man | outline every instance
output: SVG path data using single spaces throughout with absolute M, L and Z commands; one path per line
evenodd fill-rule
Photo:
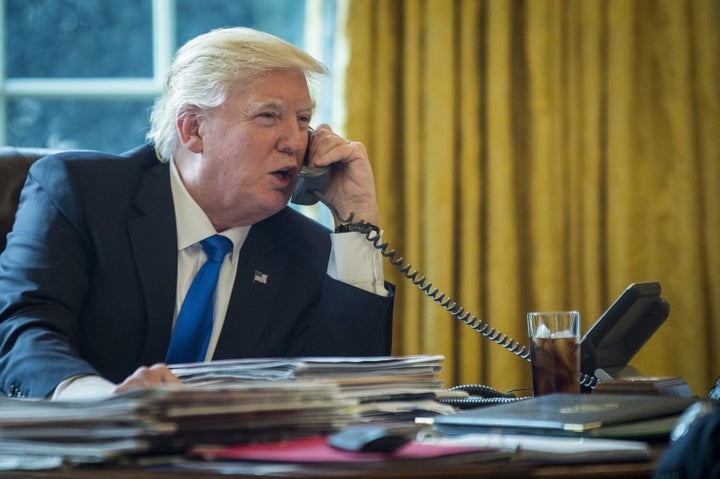
M 212 282 L 209 325 L 205 330 L 198 360 L 256 357 L 390 354 L 392 286 L 383 281 L 382 256 L 360 232 L 333 233 L 287 207 L 307 148 L 310 166 L 332 166 L 332 176 L 325 197 L 342 213 L 376 226 L 379 222 L 372 172 L 365 148 L 359 143 L 347 141 L 322 124 L 308 137 L 314 104 L 308 90 L 308 78 L 325 73 L 324 67 L 304 52 L 273 36 L 245 28 L 219 29 L 191 40 L 177 54 L 151 116 L 150 144 L 119 156 L 90 152 L 72 152 L 51 156 L 36 162 L 29 173 L 12 233 L 0 260 L 0 390 L 9 396 L 67 398 L 120 392 L 129 388 L 179 382 L 165 363 L 185 361 L 171 352 L 181 336 L 196 341 L 198 334 L 180 331 L 199 322 L 186 320 L 184 297 L 195 297 L 193 279 L 211 254 L 203 241 L 220 233 L 230 251 L 218 255 L 217 283 Z

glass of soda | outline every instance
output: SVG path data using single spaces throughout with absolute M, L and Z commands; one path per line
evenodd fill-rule
M 532 312 L 527 314 L 528 331 L 530 343 L 530 350 L 534 396 L 556 393 L 580 393 L 580 314 L 576 311 L 554 311 L 552 312 Z

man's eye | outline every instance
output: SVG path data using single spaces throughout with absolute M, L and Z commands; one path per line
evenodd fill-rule
M 260 124 L 269 126 L 274 124 L 278 121 L 278 117 L 275 113 L 269 112 L 263 112 L 256 115 L 256 121 Z

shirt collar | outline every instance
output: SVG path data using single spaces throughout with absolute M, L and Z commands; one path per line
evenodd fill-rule
M 170 160 L 170 181 L 176 219 L 177 237 L 177 249 L 181 251 L 198 243 L 204 239 L 217 233 L 208 217 L 187 191 L 172 160 Z M 232 227 L 219 233 L 232 241 L 233 247 L 231 262 L 236 263 L 241 248 L 249 232 L 251 226 Z

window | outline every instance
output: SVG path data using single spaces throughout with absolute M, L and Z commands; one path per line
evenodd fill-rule
M 317 122 L 330 122 L 333 91 L 334 58 L 336 45 L 335 18 L 337 11 L 335 0 L 122 0 L 0 0 L 0 27 L 3 38 L 0 67 L 0 144 L 68 149 L 73 148 L 92 149 L 120 153 L 143 143 L 148 127 L 149 110 L 161 90 L 163 78 L 177 48 L 191 38 L 210 29 L 228 26 L 248 26 L 274 34 L 308 51 L 327 65 L 332 73 L 319 88 Z

